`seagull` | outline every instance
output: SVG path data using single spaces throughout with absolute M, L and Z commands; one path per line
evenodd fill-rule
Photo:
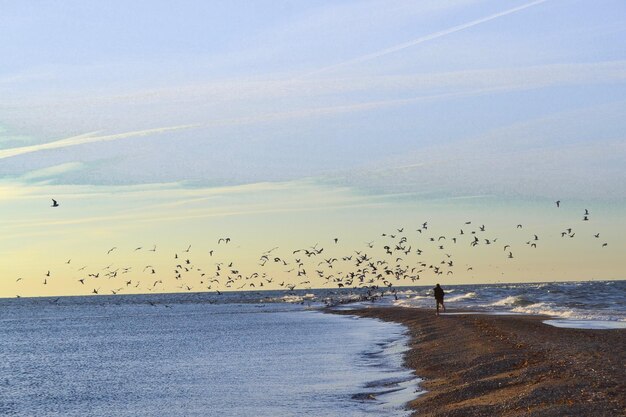
M 108 254 L 109 254 L 116 249 L 116 247 L 112 247 L 114 248 L 109 249 L 107 253 Z
M 59 206 L 58 202 L 54 199 L 52 199 L 52 203 L 51 207 L 59 207 Z
M 562 201 L 558 200 L 555 202 L 555 203 L 558 209 L 560 206 L 560 202 Z

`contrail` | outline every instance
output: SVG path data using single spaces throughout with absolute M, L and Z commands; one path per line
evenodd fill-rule
M 135 137 L 161 133 L 183 129 L 197 127 L 197 125 L 180 125 L 182 126 L 167 127 L 136 131 L 110 135 L 93 136 L 99 132 L 94 132 L 68 138 L 42 144 L 0 150 L 0 159 L 8 158 L 28 153 L 44 150 L 61 148 L 85 144 L 89 143 L 118 140 L 131 137 Z
M 304 75 L 304 77 L 332 70 L 337 68 L 367 61 L 386 55 L 432 40 L 473 27 L 492 20 L 547 2 L 549 0 L 537 0 L 529 3 L 500 12 L 462 24 L 440 31 L 432 33 L 404 43 L 343 62 L 318 69 Z

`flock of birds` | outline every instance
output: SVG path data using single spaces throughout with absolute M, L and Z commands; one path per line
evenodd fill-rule
M 245 274 L 235 261 L 218 258 L 223 249 L 232 245 L 231 237 L 219 237 L 214 248 L 207 251 L 192 251 L 192 244 L 177 253 L 170 253 L 171 267 L 165 271 L 155 266 L 164 262 L 155 244 L 148 248 L 137 246 L 131 252 L 151 252 L 155 262 L 139 265 L 118 265 L 108 262 L 106 266 L 92 268 L 84 265 L 74 269 L 71 258 L 63 262 L 76 276 L 76 286 L 85 287 L 85 294 L 118 294 L 126 292 L 170 292 L 174 291 L 211 292 L 221 296 L 222 291 L 274 289 L 293 291 L 297 289 L 310 289 L 315 285 L 330 288 L 366 289 L 368 295 L 373 297 L 372 291 L 381 289 L 394 292 L 394 286 L 412 285 L 424 275 L 446 277 L 474 270 L 473 266 L 468 264 L 459 267 L 453 255 L 455 245 L 468 245 L 472 248 L 501 245 L 505 259 L 515 259 L 512 242 L 502 242 L 496 237 L 491 236 L 488 228 L 484 224 L 474 225 L 470 220 L 461 225 L 459 232 L 453 235 L 441 235 L 432 231 L 428 222 L 423 222 L 417 230 L 409 230 L 403 227 L 381 234 L 379 241 L 364 242 L 361 248 L 335 256 L 330 254 L 341 253 L 338 236 L 327 241 L 333 247 L 328 249 L 317 243 L 312 246 L 281 251 L 279 247 L 274 247 L 259 254 L 256 271 Z M 540 241 L 540 235 L 531 232 L 524 244 L 536 250 Z M 561 239 L 574 239 L 577 232 L 572 226 L 560 232 Z M 56 276 L 48 269 L 41 278 L 41 285 L 48 285 Z M 212 260 L 211 267 L 207 268 L 192 259 L 199 254 L 203 261 Z M 118 247 L 110 247 L 103 256 L 110 257 L 119 251 Z M 591 213 L 585 208 L 582 218 L 583 223 L 590 221 Z M 525 232 L 523 224 L 518 224 L 514 227 Z M 53 199 L 51 207 L 60 207 L 59 203 Z M 600 233 L 594 233 L 592 239 L 600 239 Z M 560 208 L 562 201 L 555 201 L 556 208 Z M 601 242 L 600 247 L 608 247 L 608 242 Z M 25 281 L 23 277 L 17 277 L 17 282 Z M 61 272 L 64 277 L 68 274 L 67 269 Z

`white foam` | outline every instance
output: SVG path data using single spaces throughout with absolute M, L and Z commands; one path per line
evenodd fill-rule
M 599 313 L 587 310 L 571 309 L 563 307 L 558 307 L 552 306 L 546 303 L 538 303 L 527 306 L 514 307 L 511 311 L 520 313 L 536 315 L 543 315 L 550 316 L 557 319 L 568 319 L 568 321 L 582 320 L 583 321 L 624 321 L 624 318 L 616 315 L 607 315 L 606 312 Z
M 497 301 L 490 304 L 488 305 L 495 306 L 506 306 L 513 305 L 519 300 L 520 296 L 509 296 L 505 298 Z
M 531 301 L 530 301 L 521 295 L 516 295 L 514 296 L 509 296 L 486 305 L 484 306 L 488 307 L 515 306 L 522 307 L 537 304 Z
M 596 320 L 546 320 L 542 322 L 555 327 L 565 328 L 588 329 L 598 329 L 602 330 L 617 329 L 626 329 L 626 322 L 622 321 Z
M 468 292 L 470 293 L 463 294 L 448 298 L 444 301 L 449 302 L 453 302 L 465 299 L 471 299 L 476 298 L 477 294 L 474 292 Z

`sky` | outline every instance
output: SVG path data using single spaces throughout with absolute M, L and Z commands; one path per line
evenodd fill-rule
M 0 221 L 0 297 L 109 293 L 233 290 L 248 282 L 271 289 L 290 282 L 301 288 L 337 285 L 336 277 L 354 268 L 341 258 L 362 250 L 382 260 L 392 231 L 413 250 L 400 261 L 414 269 L 408 284 L 518 282 L 625 278 L 626 184 L 626 5 L 622 0 L 586 0 L 257 1 L 253 2 L 159 1 L 0 1 Z M 216 263 L 231 263 L 243 278 L 227 287 L 223 276 L 216 279 Z M 305 265 L 297 267 L 298 249 L 325 248 L 325 252 L 304 258 Z M 178 280 L 173 271 L 184 256 L 194 268 Z M 438 274 L 428 267 L 452 258 L 457 263 Z M 267 265 L 261 266 L 263 254 L 274 248 Z M 324 259 L 340 257 L 332 271 Z M 474 236 L 480 237 L 480 245 L 470 245 Z

